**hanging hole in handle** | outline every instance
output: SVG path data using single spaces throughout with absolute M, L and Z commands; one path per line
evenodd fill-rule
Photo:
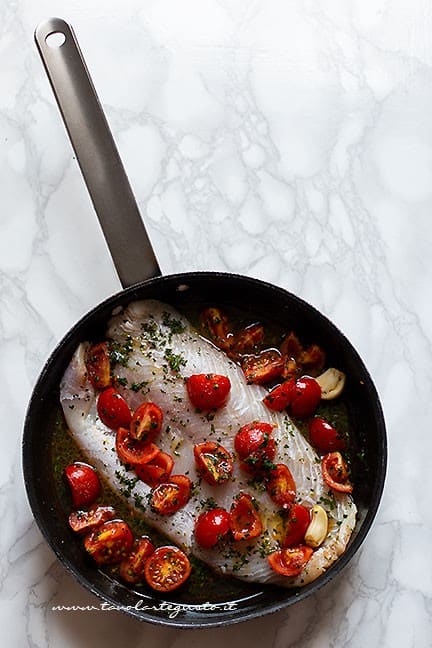
M 45 41 L 48 46 L 49 47 L 55 49 L 55 48 L 59 48 L 64 44 L 66 40 L 66 36 L 61 32 L 56 31 L 49 34 L 45 37 Z

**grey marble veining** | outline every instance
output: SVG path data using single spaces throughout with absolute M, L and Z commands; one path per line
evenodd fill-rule
M 2 443 L 0 479 L 1 532 L 0 537 L 0 617 L 5 646 L 108 646 L 128 641 L 130 645 L 167 648 L 189 646 L 256 645 L 256 638 L 275 648 L 308 646 L 425 648 L 432 645 L 431 480 L 432 311 L 430 297 L 432 281 L 432 5 L 425 0 L 370 1 L 194 0 L 179 2 L 159 0 L 112 2 L 1 0 L 0 5 L 0 178 L 2 194 L 0 213 L 0 354 Z M 64 572 L 34 525 L 23 487 L 20 454 L 22 422 L 32 386 L 55 343 L 82 314 L 120 286 L 31 37 L 37 23 L 49 15 L 61 15 L 74 25 L 164 272 L 206 269 L 234 271 L 270 281 L 297 293 L 327 314 L 346 334 L 366 361 L 382 398 L 389 434 L 389 471 L 382 505 L 369 537 L 347 570 L 320 593 L 280 614 L 226 629 L 191 633 L 142 625 L 116 612 L 55 612 L 52 605 L 91 604 L 96 601 Z

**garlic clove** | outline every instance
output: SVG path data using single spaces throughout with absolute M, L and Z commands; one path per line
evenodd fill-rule
M 322 544 L 326 537 L 328 532 L 328 519 L 326 511 L 319 505 L 315 505 L 311 511 L 311 521 L 306 531 L 304 539 L 305 544 L 313 548 L 317 548 Z
M 340 395 L 344 389 L 346 377 L 344 373 L 335 368 L 329 368 L 322 374 L 315 379 L 319 384 L 321 388 L 321 398 L 324 400 L 330 400 L 334 399 Z

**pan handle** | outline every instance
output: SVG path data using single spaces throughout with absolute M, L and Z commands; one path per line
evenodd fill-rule
M 72 28 L 63 19 L 51 18 L 38 25 L 35 32 L 35 40 L 85 181 L 122 285 L 126 287 L 161 274 L 159 266 L 142 220 L 126 174 L 117 149 Z

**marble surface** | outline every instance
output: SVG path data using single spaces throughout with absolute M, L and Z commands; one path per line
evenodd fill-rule
M 0 488 L 0 618 L 3 644 L 12 647 L 104 647 L 124 644 L 159 648 L 230 644 L 239 648 L 263 643 L 274 648 L 308 646 L 420 648 L 432 645 L 431 474 L 432 309 L 429 297 L 432 280 L 432 7 L 426 0 L 301 0 L 188 0 L 60 1 L 0 0 L 0 178 L 2 198 L 0 213 L 0 360 L 2 441 Z M 52 605 L 93 605 L 98 601 L 67 576 L 36 528 L 24 491 L 20 454 L 23 417 L 33 384 L 54 345 L 84 312 L 120 287 L 32 39 L 35 24 L 50 15 L 60 15 L 73 23 L 113 131 L 164 272 L 205 269 L 234 271 L 268 280 L 297 293 L 324 312 L 343 330 L 366 361 L 380 393 L 388 425 L 389 470 L 381 508 L 367 540 L 344 574 L 312 598 L 273 616 L 220 630 L 182 632 L 141 624 L 117 612 L 53 612 Z

